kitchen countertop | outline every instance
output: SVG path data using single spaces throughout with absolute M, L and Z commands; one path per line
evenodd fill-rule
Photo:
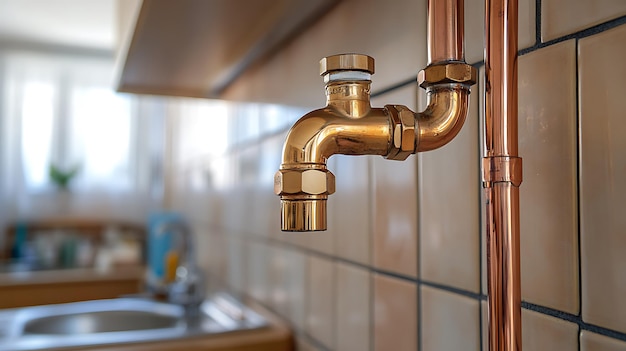
M 23 285 L 51 284 L 56 283 L 87 282 L 93 282 L 117 280 L 143 279 L 145 268 L 142 266 L 119 266 L 106 271 L 101 271 L 91 268 L 79 268 L 71 269 L 49 270 L 24 271 L 14 272 L 4 272 L 0 273 L 0 287 Z

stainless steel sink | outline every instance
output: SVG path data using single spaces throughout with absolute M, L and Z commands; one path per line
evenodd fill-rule
M 260 328 L 266 325 L 266 321 L 257 313 L 242 305 L 230 296 L 225 294 L 217 294 L 203 302 L 197 310 L 187 312 L 182 306 L 142 299 L 125 298 L 106 300 L 98 300 L 66 304 L 39 306 L 7 310 L 0 310 L 0 350 L 34 350 L 93 345 L 130 343 L 213 335 L 227 332 Z
M 164 316 L 149 312 L 137 311 L 101 311 L 44 317 L 29 321 L 24 325 L 23 334 L 82 334 L 126 331 L 171 328 L 175 327 L 179 319 L 173 316 Z

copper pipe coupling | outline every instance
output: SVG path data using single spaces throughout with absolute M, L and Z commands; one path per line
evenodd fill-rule
M 420 87 L 425 89 L 431 86 L 439 84 L 454 83 L 468 85 L 474 85 L 477 81 L 477 72 L 476 68 L 463 62 L 448 62 L 441 64 L 429 65 L 418 73 L 418 80 Z

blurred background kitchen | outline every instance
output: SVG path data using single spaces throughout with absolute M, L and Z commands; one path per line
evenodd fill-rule
M 458 138 L 443 148 L 396 162 L 377 157 L 332 156 L 328 164 L 337 178 L 337 192 L 329 198 L 328 232 L 293 234 L 279 231 L 279 200 L 273 193 L 273 175 L 279 167 L 283 140 L 289 127 L 304 113 L 324 105 L 324 90 L 317 63 L 325 56 L 347 52 L 365 53 L 377 59 L 372 86 L 372 105 L 402 104 L 419 111 L 425 107 L 425 94 L 415 84 L 417 72 L 426 66 L 426 0 L 256 0 L 143 0 L 0 0 L 0 228 L 0 268 L 6 272 L 0 278 L 0 307 L 114 297 L 146 291 L 144 266 L 163 279 L 172 265 L 165 250 L 172 243 L 156 241 L 160 221 L 182 220 L 192 229 L 197 263 L 206 276 L 208 292 L 224 290 L 267 307 L 291 328 L 298 350 L 487 350 L 485 257 L 480 172 L 483 80 L 472 88 L 470 115 Z M 519 0 L 519 116 L 520 154 L 524 159 L 524 182 L 520 190 L 523 341 L 525 350 L 626 351 L 626 250 L 624 217 L 626 128 L 624 92 L 626 45 L 626 2 L 619 0 Z M 483 67 L 483 0 L 465 0 L 466 62 Z

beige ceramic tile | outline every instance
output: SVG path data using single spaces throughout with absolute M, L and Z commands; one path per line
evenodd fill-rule
M 236 237 L 229 237 L 227 241 L 228 245 L 228 261 L 227 268 L 228 272 L 227 279 L 229 286 L 237 293 L 244 292 L 246 287 L 247 267 L 247 258 L 242 241 Z
M 393 161 L 378 157 L 373 157 L 373 172 L 374 206 L 372 216 L 374 221 L 372 242 L 373 258 L 373 265 L 380 269 L 410 276 L 417 277 L 417 179 L 416 156 L 410 156 L 406 161 Z M 373 99 L 372 105 L 378 107 L 387 104 L 403 104 L 413 109 L 416 103 L 415 91 L 417 85 L 411 85 Z
M 602 0 L 586 1 L 580 0 L 576 1 L 568 0 L 542 0 L 542 40 L 544 42 L 570 34 L 599 24 L 626 14 L 626 2 L 619 0 Z
M 568 322 L 536 312 L 522 309 L 522 347 L 524 350 L 541 351 L 551 351 L 555 350 L 564 351 L 578 351 L 578 340 L 577 342 L 578 327 L 576 324 Z M 488 350 L 488 314 L 487 301 L 481 303 L 482 312 L 483 340 L 483 350 Z M 599 350 L 591 349 L 594 351 L 601 351 Z
M 481 301 L 481 323 L 482 329 L 481 327 L 482 339 L 482 349 L 483 351 L 487 351 L 489 350 L 488 329 L 489 328 L 488 321 L 488 305 L 487 301 Z
M 480 350 L 480 328 L 479 301 L 466 297 L 430 287 L 422 286 L 421 299 L 422 351 L 456 350 Z
M 329 226 L 334 234 L 336 253 L 339 257 L 366 265 L 370 265 L 371 221 L 372 197 L 370 183 L 370 166 L 372 156 L 354 156 L 334 155 L 335 167 L 331 171 L 336 175 L 336 193 L 329 197 Z
M 575 42 L 572 40 L 544 48 L 521 57 L 519 61 L 519 112 L 518 116 L 519 134 L 519 153 L 523 159 L 524 178 L 520 190 L 520 208 L 522 296 L 524 300 L 574 314 L 578 313 L 579 300 L 578 291 L 578 248 L 576 150 L 576 93 Z
M 564 351 L 578 351 L 578 325 L 536 312 L 527 310 L 522 310 L 522 345 L 524 350 L 543 351 L 551 351 L 555 350 Z
M 286 299 L 287 309 L 288 313 L 287 318 L 294 326 L 300 330 L 305 330 L 306 309 L 307 305 L 306 300 L 308 274 L 307 257 L 299 251 L 293 250 L 283 250 L 282 255 L 286 257 L 287 267 L 285 281 L 287 294 L 281 298 Z
M 267 304 L 271 303 L 270 296 L 270 278 L 269 271 L 273 268 L 272 266 L 279 264 L 275 255 L 269 256 L 268 248 L 265 244 L 260 244 L 247 241 L 243 241 L 243 246 L 245 250 L 245 257 L 247 257 L 247 278 L 245 281 L 245 292 L 260 302 Z M 280 306 L 274 305 L 274 308 L 280 311 Z M 276 285 L 271 288 L 277 289 Z M 270 263 L 270 257 L 272 260 Z
M 439 149 L 419 154 L 419 163 L 420 255 L 421 279 L 447 285 L 474 292 L 480 292 L 480 266 L 479 247 L 480 243 L 479 204 L 480 181 L 479 176 L 478 95 L 475 88 L 471 96 L 470 113 L 459 135 L 447 145 Z
M 255 205 L 255 216 L 258 227 L 256 228 L 259 234 L 273 238 L 281 238 L 278 234 L 280 230 L 280 198 L 274 194 L 273 185 L 273 179 L 275 172 L 279 169 L 282 156 L 282 148 L 285 137 L 281 134 L 270 138 L 263 141 L 260 146 L 260 163 L 257 184 L 258 187 Z
M 390 350 L 399 351 L 416 351 L 418 342 L 417 337 L 417 288 L 416 284 L 394 278 L 381 275 L 374 275 L 374 351 L 386 351 Z
M 582 314 L 584 321 L 626 333 L 626 306 L 623 302 L 626 295 L 626 235 L 626 217 L 623 212 L 626 205 L 626 155 L 626 121 L 623 117 L 626 106 L 624 82 L 626 78 L 626 65 L 615 63 L 616 58 L 626 57 L 626 46 L 616 44 L 626 42 L 626 25 L 580 40 L 579 54 L 581 154 L 581 182 L 580 187 L 581 197 L 582 301 Z
M 288 283 L 290 262 L 287 254 L 292 250 L 279 246 L 269 246 L 263 245 L 267 256 L 266 261 L 265 273 L 266 287 L 266 303 L 275 311 L 285 318 L 288 318 L 289 312 L 289 295 L 290 293 Z M 248 280 L 259 279 L 251 276 Z M 257 270 L 260 268 L 252 268 Z
M 587 331 L 582 331 L 580 337 L 580 351 L 626 351 L 626 342 L 618 340 L 591 332 Z
M 307 307 L 305 329 L 308 334 L 329 348 L 334 349 L 336 334 L 335 315 L 335 276 L 336 266 L 332 261 L 315 256 L 309 256 L 308 263 Z
M 215 233 L 211 233 L 215 235 L 207 235 L 207 244 L 199 243 L 197 247 L 203 249 L 208 254 L 199 254 L 199 256 L 207 256 L 208 264 L 200 267 L 205 270 L 209 286 L 221 286 L 226 282 L 227 266 L 227 249 L 225 236 Z
M 371 302 L 370 295 L 370 273 L 366 270 L 349 265 L 339 263 L 337 266 L 337 276 L 336 288 L 337 286 L 336 337 L 337 341 L 336 346 L 336 351 L 357 351 L 370 349 Z
M 484 0 L 465 0 L 465 32 L 466 62 L 471 63 L 481 62 L 484 58 L 484 19 L 485 17 Z M 534 45 L 536 41 L 535 6 L 536 0 L 519 0 L 518 5 L 518 45 L 519 49 L 530 47 Z
M 376 73 L 374 77 L 373 92 L 417 75 L 418 70 L 424 67 L 426 62 L 426 37 L 425 32 L 426 0 L 397 0 L 392 4 L 375 0 L 364 0 L 359 2 L 341 1 L 311 27 L 256 69 L 247 72 L 230 87 L 224 96 L 229 99 L 277 102 L 292 105 L 318 107 L 323 101 L 323 84 L 319 74 L 319 59 L 329 55 L 353 52 L 368 54 L 376 59 Z

